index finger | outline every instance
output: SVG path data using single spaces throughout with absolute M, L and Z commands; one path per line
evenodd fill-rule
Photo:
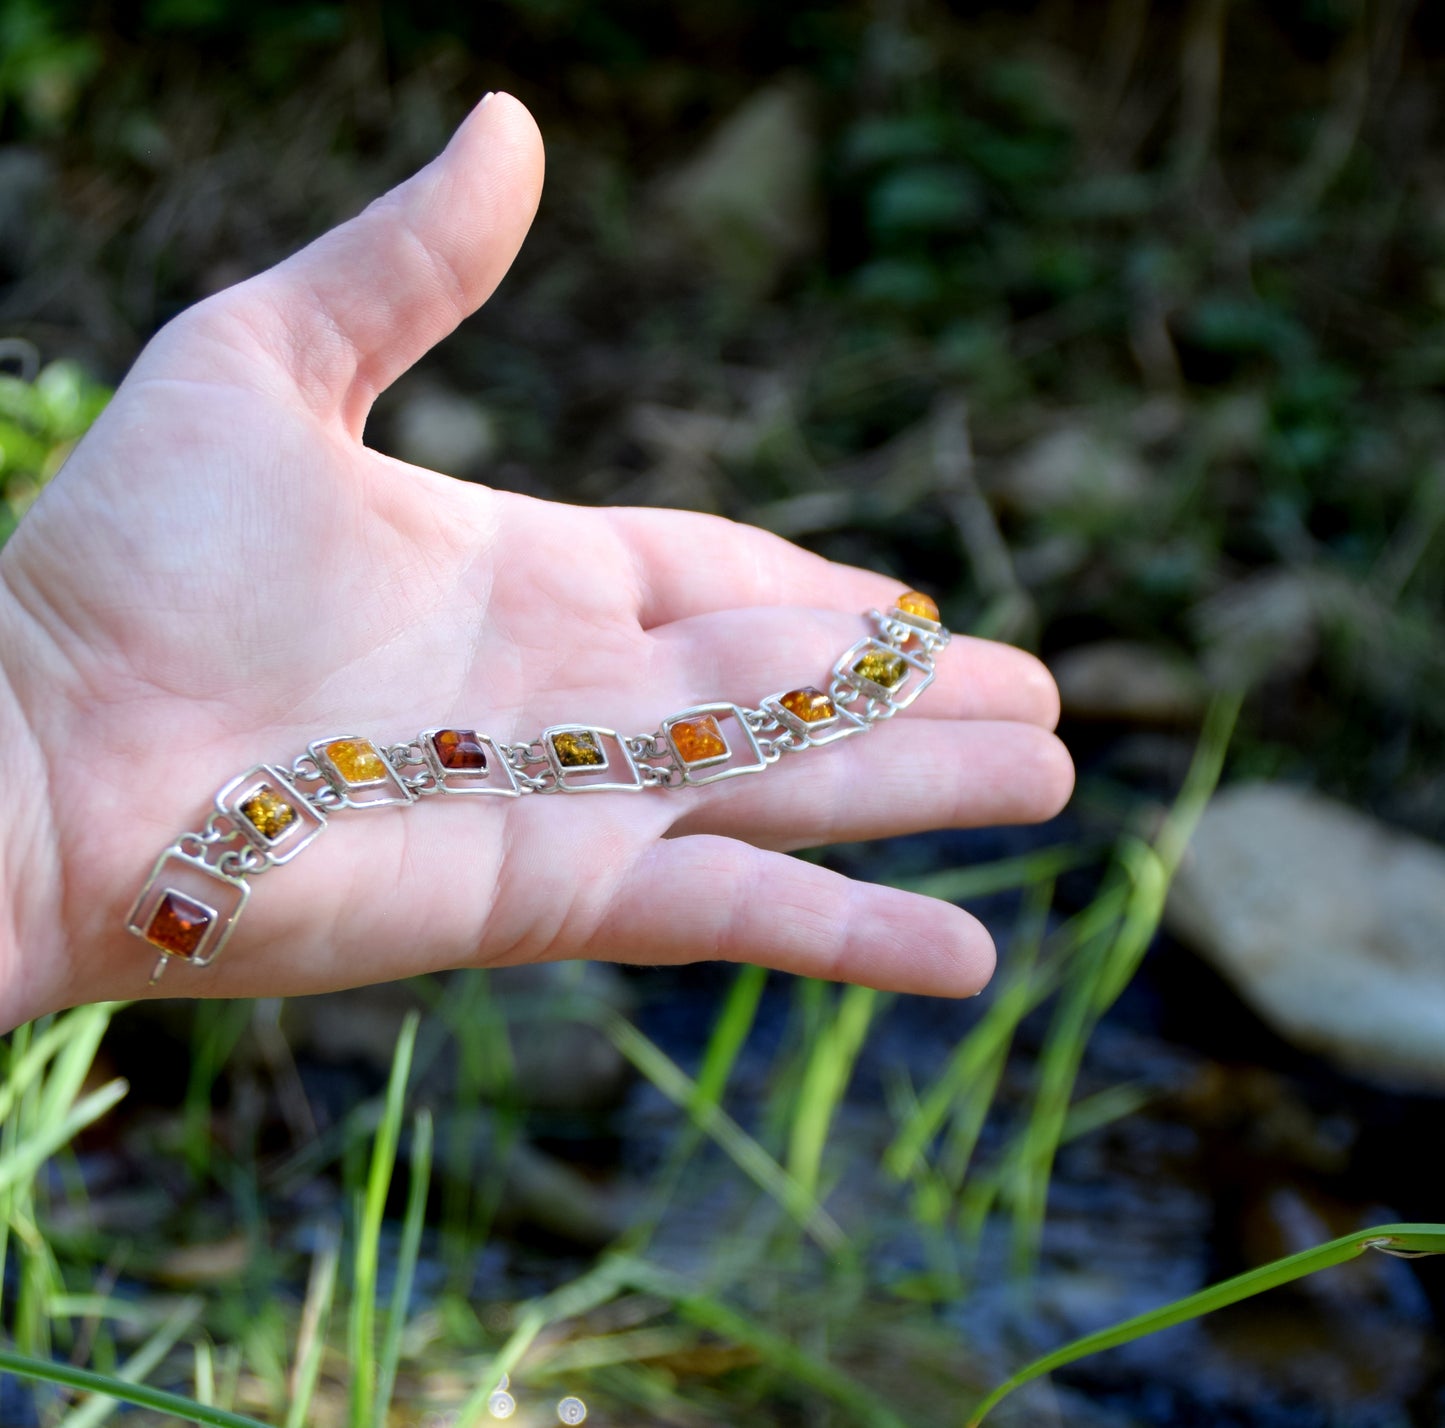
M 844 612 L 889 607 L 906 588 L 903 582 L 881 574 L 833 562 L 762 529 L 713 515 L 657 509 L 619 507 L 604 511 L 633 557 L 638 587 L 638 618 L 644 630 L 719 611 L 755 606 L 834 608 Z

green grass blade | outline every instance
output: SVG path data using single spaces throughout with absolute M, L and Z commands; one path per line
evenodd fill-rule
M 1187 1321 L 1354 1258 L 1369 1249 L 1406 1256 L 1445 1254 L 1445 1224 L 1392 1224 L 1359 1231 L 1255 1269 L 1107 1329 L 1083 1337 L 1031 1363 L 991 1392 L 966 1419 L 966 1428 L 976 1428 L 998 1403 L 1022 1385 L 1075 1361 Z
M 539 1334 L 551 1324 L 586 1313 L 614 1299 L 627 1283 L 626 1268 L 629 1262 L 615 1256 L 607 1256 L 585 1274 L 520 1309 L 512 1332 L 503 1346 L 478 1376 L 476 1389 L 456 1415 L 456 1428 L 480 1428 L 490 1397 L 504 1376 L 510 1376 Z
M 65 1038 L 46 1076 L 39 1103 L 38 1115 L 41 1125 L 48 1125 L 61 1118 L 78 1096 L 91 1069 L 101 1040 L 110 1022 L 113 1004 L 96 1004 L 75 1009 L 59 1019 L 57 1025 L 65 1029 Z
M 801 1225 L 820 1247 L 832 1254 L 842 1250 L 847 1242 L 844 1232 L 806 1189 L 715 1103 L 706 1103 L 697 1095 L 696 1083 L 659 1048 L 626 1019 L 613 1013 L 600 1018 L 600 1024 L 624 1056 L 667 1098 L 694 1117 L 695 1121 L 752 1181 L 772 1197 Z
M 960 902 L 1032 885 L 1039 882 L 1056 880 L 1061 874 L 1091 861 L 1094 855 L 1087 850 L 1070 845 L 1043 849 L 1017 857 L 1001 859 L 972 867 L 946 869 L 921 875 L 890 880 L 889 885 L 952 902 Z
M 52 1295 L 46 1300 L 45 1311 L 49 1317 L 66 1319 L 83 1318 L 103 1319 L 142 1328 L 148 1327 L 164 1320 L 173 1301 L 137 1300 L 111 1297 L 101 1294 L 73 1294 L 61 1292 Z
M 180 1395 L 49 1360 L 37 1359 L 0 1349 L 0 1372 L 83 1392 L 103 1394 L 118 1401 L 172 1416 L 180 1421 L 199 1425 L 203 1428 L 271 1428 L 258 1420 L 220 1409 L 199 1404 Z
M 0 1124 L 8 1123 L 18 1101 L 54 1057 L 58 1055 L 74 1032 L 69 1019 L 75 1013 L 68 1013 L 49 1022 L 31 1023 L 16 1029 L 9 1048 L 8 1065 L 0 1085 Z
M 209 1339 L 201 1336 L 194 1345 L 194 1372 L 196 1400 L 203 1405 L 213 1405 L 216 1400 L 214 1358 L 212 1345 Z
M 192 1023 L 190 1066 L 182 1113 L 184 1155 L 192 1174 L 199 1178 L 210 1172 L 212 1142 L 211 1119 L 214 1087 L 225 1065 L 252 1021 L 255 1005 L 251 1000 L 202 1002 L 196 1008 Z
M 73 1105 L 60 1120 L 43 1127 L 17 1145 L 0 1159 L 0 1196 L 15 1186 L 32 1179 L 42 1164 L 84 1128 L 104 1115 L 127 1094 L 128 1083 L 121 1079 L 115 1079 Z
M 1119 861 L 1127 886 L 1120 919 L 1097 944 L 1086 944 L 1071 972 L 1041 1057 L 1036 1104 L 1022 1135 L 1025 1147 L 1014 1205 L 1015 1268 L 1027 1276 L 1036 1258 L 1052 1169 L 1086 1047 L 1096 1025 L 1134 976 L 1160 924 L 1168 890 L 1194 831 L 1218 783 L 1243 696 L 1232 692 L 1215 696 L 1207 713 L 1196 751 L 1179 794 L 1150 846 L 1132 838 L 1120 842 Z
M 295 1358 L 290 1386 L 286 1428 L 305 1428 L 326 1348 L 326 1336 L 334 1301 L 340 1252 L 340 1229 L 333 1222 L 324 1229 L 312 1263 L 297 1339 Z
M 202 1308 L 202 1300 L 196 1296 L 183 1301 L 142 1347 L 114 1375 L 121 1382 L 138 1382 L 144 1380 L 162 1361 L 184 1332 L 195 1322 Z M 101 1395 L 74 1409 L 58 1424 L 56 1428 L 96 1428 L 115 1413 L 121 1404 L 111 1395 Z
M 767 969 L 750 963 L 739 967 L 708 1037 L 695 1083 L 694 1103 L 688 1108 L 691 1120 L 675 1137 L 665 1163 L 652 1178 L 648 1208 L 636 1215 L 623 1240 L 632 1254 L 642 1254 L 663 1217 L 681 1181 L 683 1173 L 706 1135 L 700 1124 L 704 1106 L 720 1107 L 738 1057 L 752 1030 L 768 976 Z
M 788 1148 L 787 1171 L 809 1196 L 816 1199 L 823 1152 L 837 1107 L 843 1096 L 867 1034 L 879 996 L 873 989 L 854 985 L 842 989 L 836 1013 L 815 1038 L 796 1101 Z
M 835 1367 L 820 1360 L 745 1315 L 709 1295 L 697 1291 L 689 1282 L 658 1267 L 636 1261 L 623 1261 L 618 1269 L 630 1287 L 669 1300 L 683 1318 L 724 1338 L 753 1349 L 759 1357 L 790 1378 L 813 1389 L 834 1402 L 865 1428 L 907 1428 L 902 1419 L 882 1400 Z
M 353 1291 L 349 1329 L 351 1380 L 349 1420 L 352 1428 L 372 1428 L 377 1382 L 374 1331 L 380 1236 L 385 1205 L 392 1178 L 403 1115 L 406 1090 L 419 1022 L 419 1013 L 409 1011 L 399 1032 L 382 1115 L 374 1138 L 367 1183 L 356 1233 L 353 1261 Z
M 1045 880 L 1026 904 L 1005 984 L 986 1011 L 955 1048 L 944 1071 L 914 1107 L 884 1155 L 884 1166 L 899 1181 L 919 1170 L 927 1148 L 965 1097 L 972 1097 L 979 1109 L 964 1112 L 968 1119 L 982 1123 L 1019 1023 L 1054 988 L 1053 978 L 1037 975 L 1035 969 L 1053 886 L 1052 880 Z M 963 1155 L 958 1178 L 965 1172 L 968 1157 Z
M 431 1175 L 433 1128 L 431 1113 L 423 1108 L 415 1117 L 410 1160 L 410 1182 L 392 1294 L 383 1339 L 377 1382 L 375 1420 L 376 1428 L 385 1428 L 401 1351 L 401 1346 L 419 1254 Z
M 701 1102 L 720 1103 L 738 1056 L 752 1029 L 768 975 L 766 968 L 748 963 L 739 969 L 709 1038 L 696 1079 L 696 1096 Z

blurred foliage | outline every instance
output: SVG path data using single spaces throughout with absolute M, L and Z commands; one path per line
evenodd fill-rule
M 0 545 L 9 536 L 19 518 L 49 478 L 60 468 L 75 441 L 86 431 L 110 398 L 109 390 L 93 381 L 74 362 L 56 361 L 30 377 L 0 374 Z

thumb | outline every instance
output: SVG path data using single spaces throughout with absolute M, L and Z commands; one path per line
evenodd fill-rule
M 442 153 L 421 171 L 279 265 L 199 305 L 180 320 L 193 337 L 213 337 L 222 350 L 255 343 L 270 366 L 318 416 L 337 417 L 358 437 L 374 397 L 488 299 L 512 263 L 533 220 L 540 195 L 544 163 L 540 133 L 525 106 L 508 94 L 488 94 L 467 117 Z M 236 378 L 232 357 L 226 377 Z

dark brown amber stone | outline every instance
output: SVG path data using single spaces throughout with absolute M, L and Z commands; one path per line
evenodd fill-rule
M 564 767 L 584 767 L 605 766 L 606 758 L 592 733 L 577 731 L 565 731 L 552 736 L 552 743 L 559 763 Z
M 147 939 L 162 950 L 177 957 L 190 958 L 195 955 L 213 919 L 213 915 L 208 909 L 179 893 L 170 890 L 161 898 L 146 930 Z
M 485 748 L 479 739 L 476 731 L 468 729 L 443 729 L 433 735 L 433 743 L 438 760 L 442 767 L 450 771 L 469 773 L 485 772 L 488 766 Z

